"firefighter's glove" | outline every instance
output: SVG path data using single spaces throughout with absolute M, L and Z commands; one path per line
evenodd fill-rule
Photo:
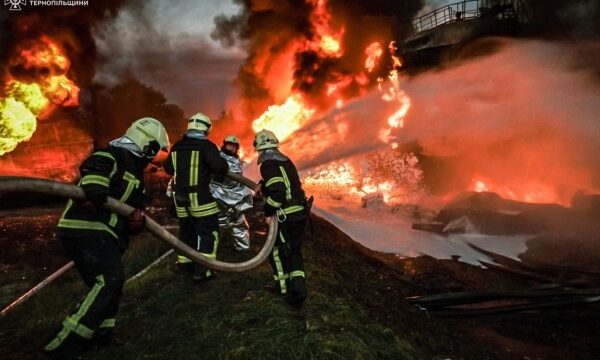
M 145 227 L 146 217 L 141 209 L 136 209 L 131 213 L 129 214 L 128 219 L 128 233 L 131 235 L 136 235 L 143 231 Z

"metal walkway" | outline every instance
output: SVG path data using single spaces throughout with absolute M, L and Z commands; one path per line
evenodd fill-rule
M 412 23 L 416 32 L 419 32 L 437 27 L 448 23 L 467 20 L 494 17 L 500 19 L 515 19 L 521 22 L 528 22 L 527 10 L 522 0 L 467 0 L 447 5 L 414 19 Z

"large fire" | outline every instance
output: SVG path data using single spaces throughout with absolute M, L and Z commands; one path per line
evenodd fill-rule
M 5 82 L 4 89 L 5 98 L 0 99 L 0 156 L 13 151 L 19 143 L 30 139 L 37 127 L 37 118 L 50 109 L 52 104 L 67 107 L 79 106 L 79 88 L 67 75 L 70 68 L 70 62 L 62 48 L 47 36 L 42 36 L 38 39 L 24 42 L 9 61 L 11 68 L 15 69 L 19 80 L 8 74 Z
M 380 18 L 373 13 L 360 19 L 374 27 L 364 26 L 357 32 L 356 12 L 344 12 L 353 5 L 331 0 L 305 0 L 301 2 L 262 2 L 252 9 L 253 18 L 246 26 L 263 29 L 248 41 L 249 56 L 241 71 L 239 82 L 249 86 L 241 88 L 234 104 L 228 104 L 238 133 L 243 138 L 252 130 L 270 129 L 278 136 L 284 149 L 290 144 L 307 185 L 324 189 L 335 188 L 357 196 L 380 196 L 386 202 L 408 201 L 410 192 L 422 194 L 426 183 L 434 195 L 446 199 L 462 191 L 491 191 L 507 198 L 532 202 L 568 203 L 573 194 L 580 190 L 593 192 L 600 182 L 593 156 L 578 155 L 597 153 L 595 129 L 587 128 L 598 112 L 593 106 L 597 91 L 577 91 L 585 86 L 574 73 L 577 66 L 565 65 L 555 53 L 562 45 L 508 45 L 497 53 L 410 77 L 405 74 L 391 33 L 373 24 Z M 79 89 L 74 80 L 70 57 L 74 49 L 49 36 L 29 33 L 9 54 L 0 100 L 0 155 L 8 154 L 37 131 L 41 135 L 54 108 L 79 105 Z M 557 63 L 549 66 L 543 57 L 555 59 Z M 385 165 L 402 170 L 383 171 Z M 14 154 L 3 157 L 10 163 Z M 585 124 L 571 125 L 571 119 Z
M 384 202 L 405 201 L 421 193 L 422 173 L 418 166 L 418 159 L 412 154 L 394 152 L 371 153 L 366 157 L 335 161 L 312 170 L 304 175 L 303 180 L 310 187 L 324 189 L 328 192 L 343 192 L 356 196 L 379 194 Z M 265 128 L 273 131 L 282 142 L 308 123 L 318 112 L 305 103 L 301 94 L 291 94 L 283 104 L 271 106 L 252 123 L 254 132 Z M 410 99 L 400 87 L 397 69 L 392 69 L 386 79 L 378 78 L 378 85 L 382 100 L 399 103 L 399 108 L 388 117 L 388 126 L 381 129 L 379 137 L 382 143 L 389 144 L 394 150 L 399 145 L 392 141 L 391 133 L 393 129 L 402 128 L 404 119 L 410 108 Z M 371 84 L 367 74 L 372 73 L 379 64 L 383 53 L 383 48 L 379 42 L 373 42 L 366 47 L 365 52 L 364 70 L 356 74 L 340 76 L 328 83 L 326 94 L 329 99 L 329 107 L 342 108 L 344 101 L 342 91 L 353 83 L 366 87 Z M 326 57 L 339 57 L 343 55 L 343 50 L 340 45 L 343 29 L 335 33 L 331 31 L 329 24 L 331 17 L 326 11 L 326 1 L 320 0 L 315 3 L 315 13 L 312 17 L 317 36 L 315 41 L 309 41 L 305 46 Z M 395 66 L 401 64 L 392 51 L 393 42 L 389 49 Z M 343 132 L 343 123 L 337 128 Z
M 529 202 L 568 204 L 574 193 L 580 190 L 594 191 L 584 171 L 575 171 L 578 162 L 568 161 L 575 151 L 564 146 L 570 142 L 552 127 L 564 121 L 544 122 L 544 118 L 563 117 L 558 113 L 546 113 L 537 107 L 537 112 L 513 103 L 517 113 L 508 112 L 504 99 L 518 93 L 525 104 L 537 104 L 545 89 L 536 94 L 517 86 L 525 81 L 531 82 L 530 87 L 535 87 L 546 78 L 562 84 L 562 77 L 540 74 L 538 78 L 526 77 L 510 80 L 483 81 L 481 66 L 498 69 L 498 62 L 506 63 L 506 59 L 479 59 L 464 66 L 411 79 L 401 73 L 402 62 L 393 41 L 386 47 L 380 42 L 370 42 L 364 50 L 363 71 L 328 76 L 325 90 L 318 100 L 326 104 L 326 110 L 316 107 L 291 86 L 285 101 L 271 106 L 253 122 L 253 130 L 268 128 L 292 146 L 302 164 L 309 164 L 304 170 L 304 181 L 307 186 L 327 191 L 363 196 L 379 194 L 387 204 L 414 198 L 407 194 L 425 194 L 426 177 L 419 156 L 430 156 L 447 162 L 450 172 L 438 176 L 448 176 L 447 181 L 433 180 L 441 183 L 437 193 L 438 199 L 446 200 L 463 191 L 492 191 L 505 198 Z M 304 46 L 313 49 L 324 58 L 336 58 L 344 55 L 343 25 L 336 32 L 324 19 L 332 20 L 321 13 L 314 25 L 317 35 Z M 362 106 L 351 99 L 346 91 L 349 87 L 373 88 L 372 74 L 382 73 L 381 64 L 389 64 L 388 74 L 376 81 L 380 99 L 395 108 L 390 113 L 373 103 L 371 95 L 362 97 Z M 367 159 L 374 154 L 382 154 L 404 160 L 403 171 L 409 177 L 390 172 L 374 176 Z M 373 124 L 363 135 L 367 140 L 362 151 L 362 139 L 353 133 L 352 138 L 346 137 L 353 121 L 367 121 Z M 550 152 L 533 147 L 524 139 L 536 135 Z M 408 143 L 416 143 L 422 150 L 416 154 L 402 152 Z M 327 9 L 325 1 L 319 1 L 317 9 L 322 12 Z M 356 106 L 371 107 L 372 112 L 357 110 Z M 335 46 L 330 48 L 327 36 L 334 40 Z M 340 142 L 356 142 L 353 150 L 351 144 L 340 144 Z M 437 80 L 442 80 L 446 86 L 436 85 Z M 457 98 L 461 91 L 466 92 L 461 100 Z M 545 168 L 549 177 L 540 176 Z M 530 125 L 519 128 L 517 122 Z M 528 64 L 537 61 L 523 58 Z M 554 161 L 558 168 L 550 170 Z M 512 69 L 515 74 L 524 70 Z M 351 96 L 366 94 L 360 91 Z M 283 78 L 281 82 L 294 83 Z M 385 163 L 384 157 L 379 157 L 380 162 Z M 383 61 L 384 54 L 390 58 Z
M 316 168 L 304 175 L 304 181 L 308 186 L 337 191 L 342 190 L 356 196 L 380 194 L 385 202 L 406 200 L 407 188 L 415 194 L 423 176 L 418 167 L 418 159 L 412 154 L 406 154 L 395 152 L 373 153 L 363 158 L 339 160 Z M 284 141 L 319 113 L 304 101 L 302 96 L 290 89 L 291 94 L 281 105 L 272 105 L 252 123 L 253 130 L 269 129 L 277 135 L 280 141 Z M 339 58 L 345 53 L 341 45 L 344 33 L 344 26 L 334 31 L 331 24 L 332 18 L 327 9 L 327 0 L 311 0 L 315 10 L 310 18 L 315 34 L 314 38 L 296 47 L 310 49 L 324 58 Z M 380 42 L 372 42 L 365 49 L 364 69 L 356 74 L 339 74 L 327 83 L 326 92 L 329 107 L 342 108 L 345 99 L 344 90 L 353 84 L 366 88 L 370 86 L 369 74 L 380 64 L 384 51 Z M 392 139 L 391 133 L 393 129 L 402 128 L 404 119 L 410 108 L 410 99 L 400 88 L 397 68 L 393 68 L 386 79 L 378 79 L 378 84 L 382 99 L 389 102 L 398 102 L 399 108 L 389 116 L 387 128 L 381 128 L 379 137 L 382 143 L 388 144 L 395 150 L 398 145 Z M 394 66 L 399 66 L 400 62 L 393 52 L 395 48 L 391 42 L 389 49 Z M 387 171 L 382 170 L 381 163 L 387 163 Z M 343 123 L 338 128 L 343 132 Z
M 287 98 L 282 104 L 269 106 L 265 112 L 252 122 L 252 127 L 255 132 L 264 129 L 269 129 L 277 135 L 281 142 L 308 122 L 317 111 L 306 103 L 300 93 L 288 88 L 287 93 Z M 313 6 L 313 11 L 310 17 L 311 24 L 314 31 L 314 36 L 302 43 L 289 47 L 288 51 L 293 52 L 301 50 L 309 50 L 324 58 L 339 58 L 345 53 L 340 43 L 344 33 L 343 27 L 333 31 L 331 23 L 331 15 L 327 8 L 327 0 L 310 0 L 309 3 Z M 336 96 L 337 92 L 350 84 L 352 78 L 348 76 L 341 76 L 327 84 L 327 94 L 336 105 L 341 106 L 342 99 Z M 283 79 L 278 76 L 272 80 L 277 83 L 292 84 L 292 79 Z M 293 73 L 287 73 L 289 77 Z M 281 71 L 282 75 L 286 71 Z

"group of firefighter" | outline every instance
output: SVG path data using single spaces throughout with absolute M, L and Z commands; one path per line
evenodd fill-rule
M 144 170 L 161 151 L 170 151 L 163 165 L 166 172 L 172 176 L 166 193 L 171 197 L 179 223 L 181 240 L 208 258 L 216 258 L 220 236 L 226 230 L 234 240 L 235 251 L 247 251 L 250 246 L 250 232 L 244 213 L 253 207 L 253 192 L 241 184 L 226 177 L 228 171 L 241 174 L 243 164 L 238 154 L 240 143 L 235 135 L 226 136 L 220 149 L 207 138 L 213 124 L 208 116 L 198 113 L 191 117 L 182 138 L 171 147 L 165 127 L 157 119 L 146 117 L 134 121 L 122 137 L 112 140 L 107 147 L 93 152 L 81 165 L 79 186 L 85 191 L 85 200 L 69 201 L 58 223 L 59 235 L 68 256 L 72 260 L 90 290 L 70 315 L 65 318 L 59 331 L 43 349 L 46 354 L 55 359 L 75 359 L 94 344 L 102 346 L 110 343 L 124 284 L 124 269 L 121 257 L 128 245 L 128 237 L 142 231 L 145 225 L 144 204 Z M 268 129 L 256 133 L 253 145 L 258 154 L 258 164 L 262 178 L 258 195 L 263 195 L 265 222 L 279 221 L 277 239 L 270 257 L 276 292 L 291 304 L 299 306 L 307 296 L 301 246 L 309 208 L 297 171 L 292 161 L 280 151 L 278 138 Z M 179 254 L 177 261 L 178 267 L 192 274 L 194 280 L 201 282 L 215 278 L 214 271 Z M 109 196 L 136 208 L 128 217 L 121 216 L 103 207 Z

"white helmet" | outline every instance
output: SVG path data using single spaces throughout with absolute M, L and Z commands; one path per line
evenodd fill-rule
M 187 130 L 195 130 L 204 131 L 209 134 L 212 124 L 211 119 L 206 115 L 202 113 L 198 113 L 193 115 L 189 118 Z
M 223 140 L 223 144 L 230 143 L 235 144 L 239 146 L 240 144 L 240 142 L 238 138 L 234 135 L 229 135 Z
M 161 122 L 151 117 L 144 117 L 133 122 L 125 133 L 125 136 L 134 142 L 143 153 L 146 158 L 153 159 L 161 149 L 166 150 L 170 146 L 167 132 Z
M 264 129 L 255 134 L 255 139 L 253 144 L 256 150 L 258 151 L 271 148 L 277 148 L 279 143 L 278 139 L 272 131 Z

